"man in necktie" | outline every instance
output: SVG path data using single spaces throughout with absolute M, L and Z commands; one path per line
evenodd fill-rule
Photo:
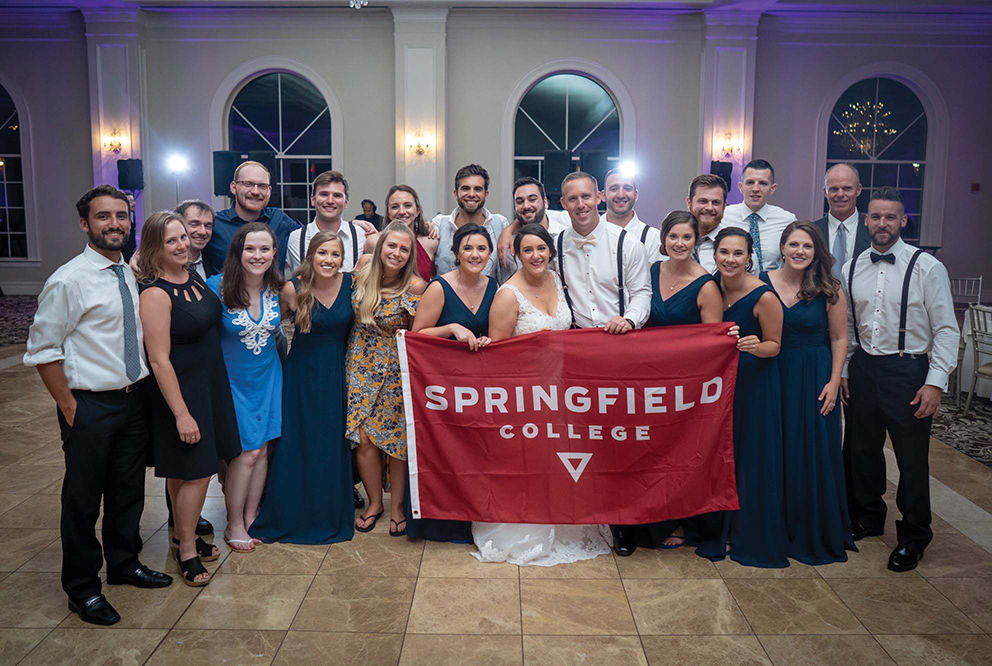
M 168 587 L 173 578 L 145 567 L 137 560 L 141 542 L 138 530 L 144 502 L 144 480 L 147 439 L 147 407 L 143 381 L 147 376 L 135 278 L 120 253 L 131 232 L 128 201 L 123 193 L 106 184 L 89 191 L 77 203 L 80 226 L 89 239 L 84 252 L 61 267 L 46 281 L 29 335 L 24 363 L 35 367 L 56 403 L 65 460 L 65 473 L 62 490 L 61 540 L 63 553 L 62 584 L 72 610 L 85 622 L 110 626 L 121 618 L 103 594 L 99 572 L 105 558 L 108 584 L 126 584 L 144 588 Z M 102 549 L 94 531 L 103 500 Z
M 754 252 L 752 273 L 759 274 L 764 271 L 774 270 L 782 265 L 782 259 L 779 240 L 783 231 L 797 217 L 792 213 L 767 202 L 776 189 L 775 170 L 767 160 L 756 159 L 749 162 L 743 169 L 741 180 L 738 185 L 744 199 L 742 203 L 726 206 L 724 220 L 728 225 L 741 227 L 752 236 Z
M 858 198 L 862 192 L 859 173 L 854 165 L 843 163 L 833 165 L 826 171 L 824 188 L 824 192 L 829 208 L 828 213 L 814 223 L 821 233 L 829 248 L 834 259 L 832 271 L 836 278 L 843 280 L 841 273 L 843 264 L 866 249 L 871 243 L 868 229 L 864 222 L 864 216 L 859 213 L 856 206 Z

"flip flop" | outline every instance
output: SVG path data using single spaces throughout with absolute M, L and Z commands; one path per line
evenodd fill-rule
M 225 536 L 224 539 L 225 543 L 230 547 L 233 552 L 244 553 L 246 554 L 254 552 L 255 548 L 253 540 L 251 539 L 244 540 L 240 539 L 230 539 Z M 235 547 L 234 544 L 251 544 L 251 549 L 240 549 Z
M 362 533 L 367 533 L 372 531 L 375 527 L 379 519 L 384 513 L 384 509 L 373 516 L 370 516 L 363 514 L 359 517 L 364 521 L 372 519 L 372 523 L 364 527 L 359 526 L 356 521 L 355 530 L 356 530 Z
M 390 519 L 391 526 L 389 530 L 389 535 L 395 537 L 401 537 L 406 535 L 406 528 L 405 526 L 406 520 L 397 521 Z M 404 527 L 401 531 L 399 528 L 400 523 L 404 523 Z M 394 523 L 397 527 L 397 531 L 393 531 L 392 526 Z
M 665 544 L 664 542 L 657 548 L 661 549 L 668 550 L 678 549 L 686 544 L 686 538 L 678 536 L 671 536 L 667 538 L 681 539 L 680 543 L 672 545 Z

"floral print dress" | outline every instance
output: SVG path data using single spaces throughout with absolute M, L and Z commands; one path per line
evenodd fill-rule
M 349 340 L 346 357 L 348 389 L 348 408 L 346 437 L 356 443 L 360 440 L 359 431 L 363 430 L 375 446 L 390 456 L 405 461 L 407 457 L 407 450 L 404 407 L 396 337 L 398 330 L 410 329 L 420 296 L 407 293 L 382 299 L 374 314 L 375 325 L 364 324 L 358 318 L 357 290 L 354 290 L 352 304 L 356 315 L 354 328 Z

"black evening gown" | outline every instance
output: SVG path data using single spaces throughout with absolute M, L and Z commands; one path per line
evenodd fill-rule
M 789 542 L 789 556 L 805 564 L 816 565 L 847 561 L 847 550 L 856 551 L 851 529 L 842 459 L 841 414 L 839 403 L 826 417 L 820 413 L 819 394 L 830 379 L 832 366 L 826 298 L 822 294 L 811 301 L 799 301 L 790 307 L 784 307 L 784 322 L 781 351 L 778 358 L 782 392 L 784 455 L 784 497 L 786 528 Z M 772 286 L 767 273 L 761 273 L 761 279 Z
M 149 284 L 141 284 L 139 289 L 160 288 L 171 298 L 170 358 L 187 408 L 199 427 L 201 438 L 196 444 L 188 444 L 181 441 L 174 416 L 156 382 L 152 382 L 151 397 L 151 436 L 153 461 L 156 477 L 190 480 L 210 477 L 218 471 L 218 460 L 229 460 L 241 455 L 241 446 L 234 405 L 219 336 L 219 327 L 222 305 L 219 299 L 193 271 L 184 284 L 176 284 L 160 278 Z
M 496 281 L 490 277 L 484 296 L 478 310 L 474 313 L 464 304 L 455 291 L 443 277 L 439 276 L 432 280 L 440 283 L 444 292 L 444 305 L 435 326 L 444 326 L 450 324 L 460 324 L 472 332 L 476 337 L 488 335 L 490 308 L 497 289 Z M 405 489 L 405 515 L 407 522 L 406 533 L 409 538 L 421 538 L 433 541 L 472 544 L 473 540 L 470 521 L 431 519 L 415 519 L 411 517 L 410 483 L 408 477 Z
M 353 315 L 351 307 L 353 276 L 344 272 L 339 293 L 329 309 L 315 299 L 312 311 L 311 330 L 304 334 L 297 326 L 284 367 L 282 410 L 282 435 L 275 449 L 269 473 L 264 501 L 249 531 L 250 535 L 263 541 L 321 545 L 351 540 L 354 534 L 354 501 L 350 445 L 344 437 L 346 401 L 345 374 L 345 350 Z
M 714 276 L 708 274 L 700 276 L 666 299 L 662 299 L 659 290 L 659 276 L 661 261 L 654 263 L 650 268 L 652 294 L 650 316 L 644 327 L 687 325 L 702 323 L 698 303 L 698 294 L 705 284 L 714 280 Z M 722 519 L 722 512 L 698 517 L 690 517 L 640 525 L 624 526 L 624 533 L 640 548 L 662 548 L 664 540 L 670 536 L 681 525 L 685 540 L 691 545 L 696 545 L 701 539 L 701 533 L 705 532 L 705 516 L 718 516 L 717 520 Z
M 730 558 L 743 565 L 766 568 L 789 567 L 788 548 L 784 519 L 783 490 L 782 394 L 777 358 L 760 358 L 749 353 L 740 353 L 735 392 L 733 433 L 736 480 L 740 509 L 724 513 L 722 532 L 720 538 L 704 541 L 695 553 L 713 560 L 725 559 L 727 543 L 731 545 Z M 724 313 L 724 321 L 736 323 L 740 328 L 740 337 L 756 335 L 761 339 L 762 333 L 754 308 L 762 295 L 772 290 L 762 284 L 730 306 Z

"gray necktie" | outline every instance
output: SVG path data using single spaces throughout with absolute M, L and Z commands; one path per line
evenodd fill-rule
M 839 224 L 836 232 L 832 250 L 832 254 L 834 259 L 833 273 L 839 280 L 843 280 L 842 273 L 842 267 L 846 260 L 847 246 L 847 234 L 845 224 Z
M 116 264 L 111 266 L 118 279 L 118 283 L 122 301 L 124 324 L 124 359 L 127 377 L 132 382 L 138 379 L 141 371 L 141 367 L 137 337 L 134 307 L 131 293 L 126 282 L 124 274 L 124 265 Z

